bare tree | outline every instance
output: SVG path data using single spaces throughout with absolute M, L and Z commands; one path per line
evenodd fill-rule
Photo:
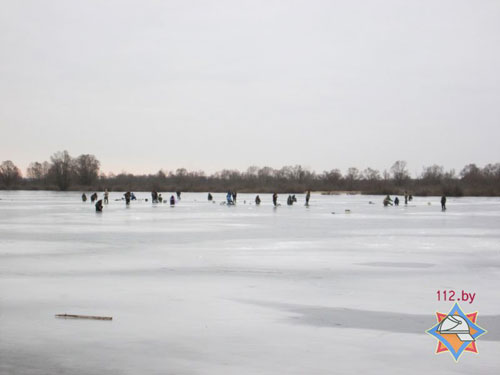
M 50 165 L 46 160 L 42 163 L 38 162 L 31 162 L 26 171 L 27 177 L 34 183 L 36 187 L 47 187 L 47 183 L 49 175 Z
M 493 179 L 500 179 L 500 163 L 490 164 L 492 163 L 488 164 L 483 168 L 483 175 L 488 178 Z
M 441 166 L 435 165 L 433 165 L 428 167 L 424 167 L 424 169 L 421 177 L 425 182 L 430 183 L 437 183 L 442 181 L 445 176 L 444 168 Z
M 349 167 L 345 176 L 345 179 L 347 183 L 347 188 L 351 191 L 354 187 L 355 182 L 360 179 L 360 173 L 358 169 L 354 167 Z
M 67 190 L 71 183 L 73 172 L 73 161 L 71 157 L 67 151 L 60 151 L 51 156 L 51 166 L 49 171 L 49 175 L 53 182 L 58 186 L 60 190 Z
M 257 177 L 258 175 L 259 168 L 256 166 L 251 166 L 249 167 L 248 167 L 245 174 L 246 174 L 246 176 L 253 178 L 253 177 Z
M 31 162 L 26 170 L 26 175 L 29 179 L 36 180 L 40 180 L 42 177 L 42 164 L 38 162 Z
M 410 178 L 410 176 L 407 169 L 406 168 L 407 164 L 406 161 L 397 160 L 392 166 L 391 169 L 390 169 L 394 180 L 396 184 L 396 185 L 401 186 L 404 182 Z
M 167 175 L 163 169 L 160 169 L 157 173 L 156 175 L 158 179 L 162 181 L 166 180 L 167 176 Z
M 8 160 L 3 162 L 0 166 L 0 181 L 2 181 L 4 185 L 8 188 L 12 186 L 21 180 L 21 173 L 18 167 L 12 162 L 12 161 Z
M 390 179 L 390 174 L 385 168 L 382 174 L 384 182 L 385 181 L 389 181 Z
M 175 173 L 177 177 L 183 177 L 187 175 L 188 173 L 186 169 L 184 168 L 178 168 Z
M 74 171 L 78 180 L 81 185 L 88 186 L 97 180 L 99 173 L 100 163 L 94 155 L 86 154 L 82 154 L 74 160 Z
M 342 179 L 342 175 L 339 169 L 333 169 L 329 171 L 324 171 L 322 176 L 323 176 L 324 179 L 331 183 L 337 183 Z
M 261 178 L 268 178 L 273 176 L 274 174 L 274 169 L 266 166 L 258 170 L 258 177 Z
M 482 172 L 480 168 L 475 164 L 469 164 L 464 167 L 460 173 L 461 178 L 466 181 L 473 182 L 473 183 L 481 180 L 482 178 Z
M 362 178 L 368 181 L 377 181 L 381 179 L 380 173 L 379 171 L 368 167 L 362 173 Z

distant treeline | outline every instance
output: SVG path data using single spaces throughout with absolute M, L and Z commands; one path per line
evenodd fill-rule
M 49 161 L 31 163 L 24 176 L 16 165 L 11 161 L 4 161 L 0 166 L 0 189 L 95 191 L 146 191 L 223 192 L 228 191 L 270 193 L 300 193 L 307 190 L 328 192 L 345 191 L 367 194 L 401 194 L 406 191 L 414 195 L 483 196 L 500 196 L 500 163 L 489 164 L 481 168 L 473 164 L 466 165 L 458 174 L 453 170 L 447 171 L 441 166 L 435 165 L 423 168 L 422 173 L 416 178 L 411 178 L 405 161 L 396 161 L 389 169 L 382 172 L 369 168 L 362 171 L 350 167 L 344 175 L 337 169 L 316 173 L 300 166 L 287 166 L 277 169 L 266 167 L 250 167 L 244 172 L 236 170 L 223 170 L 207 176 L 203 171 L 188 171 L 183 168 L 168 172 L 161 170 L 155 174 L 145 175 L 137 175 L 122 173 L 117 175 L 100 173 L 100 163 L 94 155 L 85 154 L 72 158 L 67 151 L 60 151 L 51 156 Z

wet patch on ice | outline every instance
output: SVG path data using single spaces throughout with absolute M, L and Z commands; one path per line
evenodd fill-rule
M 435 266 L 435 264 L 430 263 L 408 262 L 367 262 L 363 263 L 357 263 L 357 265 L 367 266 L 380 267 L 386 267 L 407 268 L 429 268 Z
M 314 306 L 263 301 L 241 300 L 237 300 L 238 302 L 247 303 L 289 312 L 294 315 L 286 319 L 290 324 L 299 324 L 320 327 L 363 329 L 408 334 L 418 334 L 425 335 L 425 331 L 435 323 L 435 317 L 431 312 L 427 315 L 410 314 L 395 312 L 375 311 L 338 307 Z M 487 329 L 488 333 L 481 337 L 481 340 L 490 341 L 500 341 L 500 315 L 481 315 L 479 318 L 481 326 Z

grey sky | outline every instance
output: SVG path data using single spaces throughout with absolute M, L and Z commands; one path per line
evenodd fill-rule
M 10 159 L 24 169 L 30 161 L 46 161 L 53 152 L 66 149 L 73 155 L 92 152 L 99 158 L 105 171 L 155 172 L 161 168 L 169 170 L 181 167 L 211 171 L 255 165 L 277 167 L 299 163 L 316 170 L 353 167 L 387 169 L 397 158 L 408 161 L 411 173 L 420 172 L 423 165 L 435 163 L 457 169 L 468 163 L 500 162 L 500 1 L 423 0 L 261 1 L 144 1 L 46 1 L 0 0 L 0 160 Z

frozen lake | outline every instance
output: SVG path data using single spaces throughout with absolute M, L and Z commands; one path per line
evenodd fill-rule
M 92 203 L 81 203 L 80 193 L 1 191 L 0 200 L 0 374 L 355 374 L 498 374 L 500 370 L 500 198 L 448 198 L 448 212 L 441 212 L 438 197 L 416 198 L 407 206 L 383 208 L 381 196 L 324 196 L 313 194 L 308 209 L 301 194 L 293 207 L 286 206 L 286 195 L 280 195 L 281 207 L 273 208 L 270 195 L 262 195 L 262 206 L 251 205 L 255 195 L 239 194 L 236 207 L 220 206 L 225 194 L 214 194 L 216 203 L 207 202 L 206 194 L 183 193 L 178 206 L 139 201 L 126 208 L 124 202 L 113 201 L 122 194 L 112 192 L 102 214 L 96 214 Z M 424 331 L 435 324 L 435 311 L 448 312 L 454 303 L 438 301 L 436 291 L 447 289 L 477 293 L 473 304 L 461 303 L 464 312 L 479 311 L 478 323 L 490 332 L 477 340 L 479 354 L 465 353 L 457 365 L 448 352 L 435 356 L 436 340 Z M 57 313 L 113 316 L 113 321 L 55 319 Z M 138 198 L 150 198 L 150 194 L 138 193 Z

